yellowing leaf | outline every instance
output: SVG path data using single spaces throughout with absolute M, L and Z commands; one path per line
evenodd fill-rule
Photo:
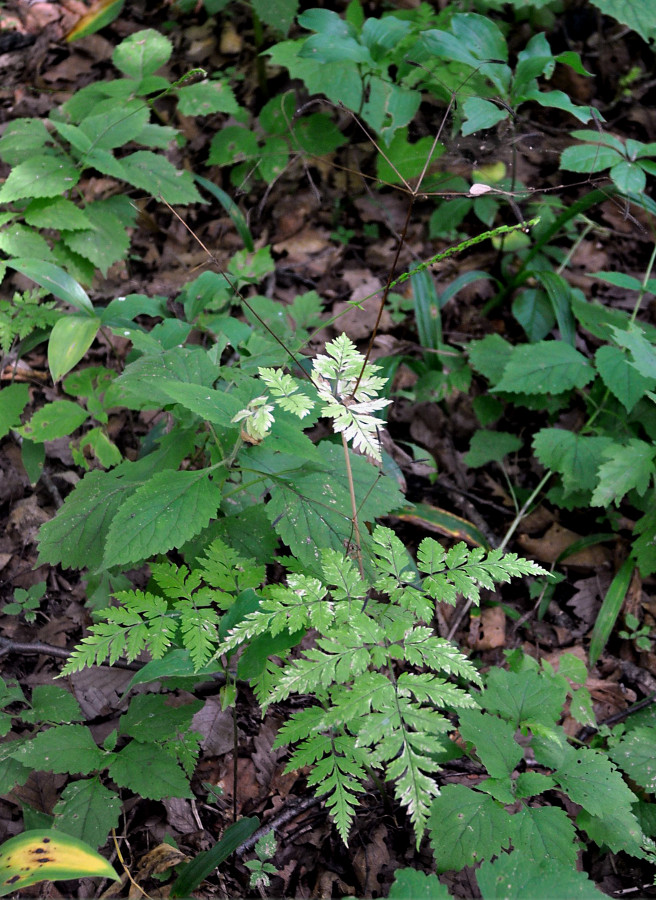
M 58 831 L 44 829 L 21 834 L 4 843 L 0 848 L 0 896 L 4 896 L 40 881 L 49 880 L 64 880 L 91 876 L 109 878 L 115 881 L 121 880 L 111 865 L 91 847 L 84 842 Z

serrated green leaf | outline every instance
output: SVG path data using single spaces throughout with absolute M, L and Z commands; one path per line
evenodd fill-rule
M 648 390 L 653 390 L 655 379 L 645 377 L 630 364 L 625 354 L 617 347 L 610 345 L 602 345 L 595 354 L 595 361 L 597 369 L 605 385 L 611 392 L 623 405 L 628 414 Z
M 3 793 L 8 793 L 16 787 L 24 784 L 32 773 L 31 767 L 23 765 L 9 756 L 5 759 L 0 761 L 0 791 Z
M 79 427 L 88 417 L 87 411 L 76 403 L 66 400 L 53 401 L 53 402 L 38 410 L 27 424 L 18 430 L 23 436 L 33 441 L 47 441 L 69 435 Z
M 39 258 L 45 261 L 50 258 L 51 254 L 50 248 L 46 240 L 39 234 L 31 228 L 13 222 L 0 231 L 0 249 L 10 256 Z
M 578 851 L 575 828 L 564 810 L 554 807 L 534 807 L 522 806 L 512 819 L 516 830 L 513 836 L 513 846 L 516 852 L 520 853 L 529 861 L 541 861 L 547 858 L 572 867 L 575 867 Z
M 115 48 L 112 58 L 115 66 L 130 78 L 139 81 L 152 74 L 169 60 L 172 52 L 172 44 L 170 40 L 153 29 L 146 29 L 134 33 L 124 40 Z
M 243 406 L 242 400 L 235 394 L 231 394 L 226 391 L 215 390 L 202 385 L 180 381 L 169 381 L 161 380 L 158 385 L 158 389 L 166 395 L 169 400 L 180 404 L 200 416 L 207 421 L 229 428 L 234 427 L 233 419 Z
M 143 694 L 133 698 L 127 713 L 120 717 L 120 733 L 131 736 L 136 740 L 145 743 L 170 739 L 177 733 L 189 732 L 193 716 L 204 706 L 201 700 L 175 707 L 168 705 L 165 696 L 158 694 Z
M 656 349 L 646 336 L 644 329 L 634 323 L 629 323 L 626 329 L 610 326 L 615 342 L 629 351 L 633 358 L 632 363 L 645 378 L 656 378 Z
M 485 465 L 491 461 L 500 461 L 508 454 L 518 451 L 522 445 L 522 440 L 515 435 L 505 432 L 485 430 L 479 430 L 474 433 L 470 441 L 470 447 L 464 458 L 465 463 L 471 467 L 477 467 Z
M 117 511 L 129 496 L 155 473 L 178 465 L 181 460 L 191 448 L 192 434 L 168 442 L 136 463 L 126 461 L 110 472 L 95 471 L 88 473 L 69 495 L 55 517 L 44 525 L 39 532 L 39 557 L 40 561 L 81 569 L 99 564 L 102 558 L 108 528 Z
M 285 35 L 287 34 L 296 14 L 298 10 L 298 0 L 253 0 L 253 9 L 260 19 L 276 31 Z
M 103 786 L 97 777 L 70 783 L 63 792 L 53 811 L 55 816 L 54 825 L 56 830 L 81 839 L 92 846 L 101 847 L 106 843 L 110 830 L 118 827 L 122 803 L 117 794 Z
M 552 726 L 560 718 L 567 691 L 566 684 L 558 679 L 549 679 L 535 671 L 516 673 L 495 668 L 490 671 L 486 680 L 486 689 L 480 703 L 487 711 L 501 716 L 517 727 L 533 721 Z
M 552 900 L 556 897 L 571 900 L 599 900 L 601 894 L 584 872 L 580 872 L 571 866 L 559 864 L 549 858 L 545 859 L 528 861 L 522 853 L 514 852 L 508 855 L 503 853 L 495 862 L 485 861 L 475 875 L 484 900 L 525 900 L 529 897 L 533 900 Z
M 606 847 L 612 852 L 616 853 L 622 851 L 639 858 L 645 858 L 646 854 L 643 849 L 644 837 L 640 824 L 633 812 L 625 807 L 607 808 L 603 816 L 594 816 L 585 810 L 581 810 L 576 819 L 577 826 L 587 832 L 588 837 L 600 846 Z
M 512 817 L 489 796 L 461 785 L 446 785 L 441 790 L 440 795 L 433 800 L 428 827 L 438 873 L 453 869 L 459 871 L 464 867 L 499 854 L 502 849 L 508 846 L 513 834 Z
M 150 118 L 150 111 L 148 107 L 143 101 L 134 100 L 98 115 L 86 116 L 79 125 L 80 130 L 89 140 L 90 148 L 101 150 L 111 150 L 125 145 L 132 141 L 140 134 Z
M 70 231 L 87 229 L 91 228 L 91 223 L 85 215 L 84 211 L 77 206 L 71 201 L 59 196 L 51 198 L 40 198 L 32 200 L 27 207 L 24 214 L 27 224 L 37 228 L 43 228 L 60 230 L 65 229 Z
M 467 709 L 459 711 L 459 731 L 464 740 L 474 744 L 478 756 L 491 777 L 501 779 L 508 778 L 524 755 L 523 750 L 514 739 L 515 729 L 513 725 L 494 716 L 487 715 L 476 709 Z
M 324 471 L 303 474 L 290 483 L 277 479 L 271 491 L 271 500 L 266 508 L 267 515 L 280 536 L 300 559 L 310 562 L 321 560 L 319 548 L 343 549 L 352 536 L 351 509 L 347 477 L 344 469 L 342 448 L 324 441 L 318 448 L 325 465 Z M 396 485 L 386 476 L 379 477 L 378 473 L 363 457 L 350 454 L 356 497 L 361 521 L 373 522 L 379 517 L 402 505 L 402 497 Z
M 131 497 L 124 502 L 109 527 L 103 562 L 105 568 L 135 562 L 180 546 L 204 528 L 215 515 L 221 501 L 221 493 L 216 483 L 210 480 L 208 470 L 195 471 L 158 472 L 146 483 L 137 489 Z
M 536 344 L 522 345 L 514 348 L 500 381 L 495 385 L 494 390 L 514 393 L 543 394 L 557 394 L 576 387 L 582 388 L 594 378 L 594 371 L 584 356 L 564 341 L 542 341 Z
M 589 749 L 576 750 L 567 745 L 562 759 L 553 776 L 562 789 L 574 802 L 579 804 L 591 814 L 603 818 L 607 812 L 622 809 L 629 811 L 636 798 L 624 781 L 621 775 L 605 754 Z
M 156 743 L 140 743 L 133 740 L 117 754 L 113 757 L 109 766 L 109 773 L 117 784 L 130 790 L 141 797 L 156 800 L 172 797 L 179 798 L 193 798 L 188 779 L 174 758 L 165 750 Z
M 36 722 L 59 723 L 67 723 L 82 720 L 84 717 L 78 702 L 74 696 L 67 690 L 54 685 L 38 685 L 33 688 L 32 697 L 31 721 Z
M 481 340 L 471 342 L 467 347 L 470 362 L 474 369 L 493 383 L 501 379 L 506 366 L 512 357 L 514 348 L 510 343 L 497 334 L 488 335 Z
M 72 189 L 78 182 L 80 175 L 79 171 L 63 156 L 55 155 L 35 156 L 15 166 L 0 189 L 0 203 L 6 203 L 16 200 L 39 197 L 54 197 L 62 194 Z
M 177 88 L 178 102 L 178 113 L 189 116 L 202 116 L 220 112 L 231 114 L 236 114 L 240 109 L 232 89 L 227 81 L 219 80 L 212 80 Z
M 129 183 L 148 193 L 156 199 L 161 198 L 172 205 L 179 204 L 202 203 L 203 201 L 194 184 L 192 176 L 189 172 L 176 169 L 164 156 L 146 150 L 133 153 L 120 159 L 121 177 Z
M 435 875 L 408 868 L 396 870 L 394 879 L 388 897 L 392 900 L 450 900 L 451 896 L 446 886 L 441 884 Z
M 612 502 L 618 503 L 630 490 L 635 489 L 639 495 L 643 495 L 651 483 L 655 473 L 654 460 L 656 450 L 651 444 L 632 438 L 624 445 L 613 443 L 601 454 L 608 461 L 602 463 L 598 471 L 599 482 L 590 501 L 592 506 L 608 506 Z
M 33 769 L 58 773 L 87 774 L 104 766 L 104 755 L 96 745 L 88 728 L 81 725 L 59 725 L 40 733 L 34 738 L 11 753 L 12 758 L 23 765 L 29 766 Z
M 537 433 L 533 442 L 533 448 L 537 457 L 544 466 L 561 474 L 566 491 L 583 490 L 593 490 L 598 482 L 597 471 L 603 460 L 603 453 L 613 443 L 610 437 L 581 435 L 564 429 L 544 428 Z
M 129 404 L 137 404 L 135 408 L 150 408 L 168 405 L 171 401 L 168 391 L 168 383 L 187 383 L 209 387 L 216 379 L 216 367 L 211 361 L 206 352 L 200 348 L 174 347 L 167 350 L 145 354 L 125 367 L 124 371 L 115 381 L 116 386 L 120 388 Z M 160 383 L 166 386 L 166 391 L 159 388 Z M 213 396 L 211 391 L 207 391 L 204 396 Z
M 357 64 L 348 61 L 340 63 L 327 63 L 319 67 L 314 60 L 302 58 L 299 53 L 305 41 L 283 41 L 266 51 L 274 65 L 286 66 L 291 76 L 302 80 L 310 94 L 323 93 L 335 103 L 343 103 L 348 109 L 359 110 L 363 99 L 363 83 Z
M 61 228 L 63 241 L 72 251 L 89 260 L 105 275 L 111 265 L 124 257 L 129 247 L 129 237 L 119 218 L 113 211 L 110 202 L 100 200 L 88 205 L 85 210 L 85 214 L 90 224 L 90 228 L 86 230 L 67 231 L 62 223 Z
M 23 162 L 27 156 L 36 156 L 46 143 L 51 143 L 52 140 L 43 120 L 39 118 L 20 118 L 8 122 L 0 140 L 0 157 L 9 165 L 14 166 Z
M 20 416 L 27 405 L 29 401 L 29 389 L 27 384 L 8 384 L 0 393 L 0 438 L 4 437 L 11 429 L 20 424 Z
M 656 744 L 656 728 L 639 726 L 623 737 L 619 744 L 613 747 L 608 751 L 611 758 L 635 783 L 651 794 L 656 794 L 656 757 L 654 753 L 654 748 Z
M 515 794 L 516 798 L 530 798 L 546 791 L 551 790 L 555 787 L 555 782 L 551 777 L 535 772 L 524 772 L 519 774 L 515 782 Z

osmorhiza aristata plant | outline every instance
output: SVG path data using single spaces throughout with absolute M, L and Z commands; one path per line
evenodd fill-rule
M 451 642 L 434 634 L 435 602 L 455 603 L 459 593 L 477 602 L 481 586 L 488 589 L 517 575 L 544 573 L 536 564 L 496 550 L 469 549 L 461 542 L 448 551 L 430 537 L 420 542 L 416 565 L 393 530 L 379 526 L 373 532 L 373 577 L 364 579 L 349 556 L 329 549 L 322 553 L 323 575 L 321 579 L 298 573 L 289 574 L 287 584 L 266 587 L 258 607 L 233 628 L 217 650 L 217 658 L 264 636 L 294 635 L 296 644 L 309 629 L 316 632 L 315 644 L 295 658 L 278 663 L 269 660 L 252 682 L 263 711 L 272 703 L 286 700 L 291 695 L 308 695 L 307 705 L 283 725 L 273 746 L 294 745 L 287 771 L 311 767 L 308 783 L 326 801 L 342 839 L 346 842 L 358 802 L 370 779 L 380 773 L 392 783 L 396 798 L 407 810 L 419 844 L 424 832 L 433 798 L 439 794 L 437 777 L 448 731 L 452 729 L 448 711 L 479 706 L 469 689 L 482 684 L 477 670 Z

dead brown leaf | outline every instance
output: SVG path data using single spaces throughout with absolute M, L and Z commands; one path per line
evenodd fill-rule
M 573 544 L 582 539 L 582 536 L 555 522 L 549 529 L 542 538 L 531 538 L 526 535 L 518 535 L 518 542 L 524 552 L 545 563 L 553 563 Z M 562 559 L 563 564 L 567 566 L 578 566 L 597 570 L 603 567 L 608 566 L 612 558 L 610 551 L 598 544 L 579 551 Z

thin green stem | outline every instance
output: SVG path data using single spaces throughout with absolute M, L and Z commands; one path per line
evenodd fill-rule
M 647 266 L 643 280 L 639 291 L 637 300 L 630 318 L 630 322 L 633 323 L 636 318 L 642 302 L 643 298 L 647 292 L 647 288 L 650 277 L 656 258 L 656 242 Z
M 595 226 L 593 222 L 588 222 L 583 230 L 577 239 L 570 248 L 564 259 L 557 269 L 557 274 L 562 274 L 578 248 L 589 233 Z
M 341 435 L 344 453 L 346 470 L 351 503 L 352 519 L 356 549 L 356 556 L 361 577 L 364 579 L 365 575 L 362 557 L 362 550 L 358 519 L 358 511 L 352 471 L 350 461 L 348 443 L 343 431 Z
M 503 551 L 507 545 L 522 519 L 526 515 L 527 511 L 533 503 L 553 474 L 552 470 L 548 470 L 528 498 L 517 513 L 500 544 L 497 549 Z

